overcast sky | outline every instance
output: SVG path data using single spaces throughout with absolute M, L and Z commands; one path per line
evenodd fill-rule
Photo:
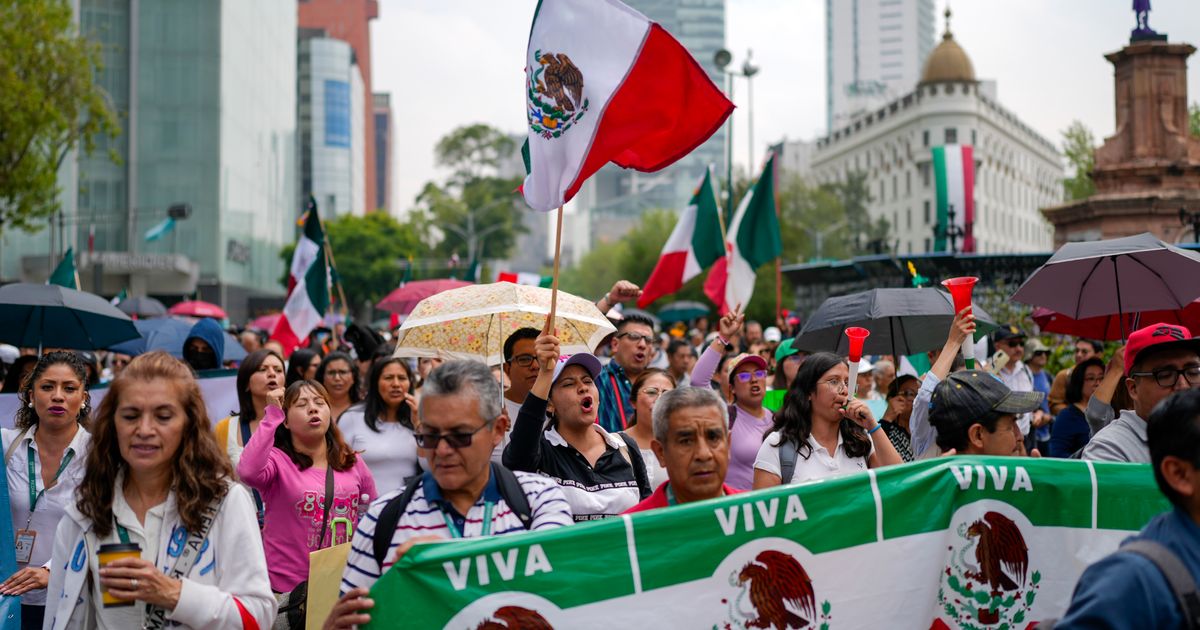
M 535 0 L 384 0 L 372 29 L 374 91 L 391 92 L 394 114 L 394 207 L 404 213 L 425 181 L 445 177 L 433 164 L 433 146 L 440 137 L 459 125 L 484 122 L 510 132 L 524 132 L 523 68 L 528 31 Z M 1123 47 L 1134 24 L 1130 0 L 960 0 L 953 3 L 952 31 L 972 60 L 979 79 L 996 79 L 1000 102 L 1036 130 L 1058 145 L 1061 131 L 1075 119 L 1083 120 L 1101 139 L 1114 128 L 1112 67 L 1102 56 Z M 747 48 L 753 48 L 755 63 L 763 69 L 754 81 L 755 152 L 761 156 L 767 144 L 783 139 L 811 139 L 824 132 L 825 104 L 823 0 L 727 0 L 727 44 L 739 66 Z M 1197 0 L 1154 0 L 1150 24 L 1175 42 L 1200 43 Z M 739 166 L 749 159 L 744 82 L 736 92 L 734 160 Z M 1189 65 L 1189 102 L 1200 100 L 1200 57 L 1193 56 Z M 939 40 L 945 0 L 937 0 Z

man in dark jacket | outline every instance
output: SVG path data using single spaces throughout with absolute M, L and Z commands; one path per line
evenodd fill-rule
M 223 331 L 218 323 L 214 319 L 204 318 L 195 324 L 184 341 L 183 350 L 183 357 L 185 362 L 198 372 L 206 370 L 220 369 L 223 365 L 223 356 L 224 340 Z

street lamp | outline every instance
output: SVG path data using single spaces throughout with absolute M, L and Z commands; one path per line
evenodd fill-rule
M 1194 242 L 1200 243 L 1200 211 L 1190 212 L 1182 206 L 1179 211 L 1180 222 L 1184 227 L 1191 226 L 1193 231 L 1193 238 Z
M 504 227 L 504 223 L 498 223 L 479 230 L 476 229 L 476 214 L 504 204 L 512 204 L 512 199 L 504 198 L 469 211 L 468 209 L 465 229 L 459 226 L 451 224 L 442 224 L 437 227 L 451 230 L 466 242 L 469 257 L 468 264 L 478 260 L 479 241 L 484 237 Z
M 966 230 L 955 222 L 956 213 L 953 204 L 948 206 L 947 216 L 948 218 L 948 225 L 944 225 L 939 222 L 933 226 L 933 232 L 935 239 L 950 239 L 950 250 L 952 254 L 958 254 L 957 243 L 958 238 L 967 236 Z
M 834 224 L 821 229 L 817 229 L 806 226 L 802 226 L 812 237 L 814 242 L 815 260 L 823 260 L 823 251 L 824 237 L 828 234 L 846 226 L 847 222 L 844 219 Z
M 727 94 L 730 101 L 734 101 L 734 77 L 746 78 L 748 83 L 748 117 L 750 157 L 747 168 L 752 170 L 754 164 L 752 79 L 761 69 L 751 63 L 752 51 L 748 50 L 747 57 L 740 71 L 727 69 L 733 58 L 731 52 L 723 48 L 714 53 L 714 62 L 717 67 L 726 77 Z M 732 176 L 733 134 L 733 115 L 727 119 L 726 157 L 727 161 L 727 200 L 726 213 L 731 213 L 733 205 L 733 180 Z

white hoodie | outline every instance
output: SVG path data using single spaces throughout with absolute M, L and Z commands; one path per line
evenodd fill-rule
M 270 588 L 265 557 L 253 501 L 247 490 L 239 484 L 232 484 L 220 512 L 212 524 L 205 543 L 191 570 L 184 578 L 177 606 L 165 616 L 185 628 L 242 628 L 241 616 L 234 600 L 235 596 L 262 628 L 270 628 L 276 616 L 277 603 Z M 94 585 L 89 584 L 88 576 L 98 577 L 98 547 L 105 542 L 113 542 L 115 533 L 102 541 L 94 533 L 91 520 L 82 515 L 72 503 L 60 523 L 54 539 L 44 630 L 87 629 L 106 626 L 96 617 L 103 606 L 94 599 Z M 153 559 L 162 573 L 168 573 L 177 559 L 168 551 L 173 548 L 177 556 L 179 546 L 170 543 L 181 535 L 161 535 L 156 549 L 148 550 L 139 525 L 117 518 L 130 531 L 131 539 L 143 546 L 143 559 Z M 161 531 L 174 533 L 182 529 L 173 490 L 163 506 Z M 140 619 L 145 609 L 144 602 L 138 602 L 135 608 L 115 610 L 135 611 Z

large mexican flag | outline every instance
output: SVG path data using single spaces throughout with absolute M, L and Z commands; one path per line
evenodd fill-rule
M 961 456 L 940 458 L 556 529 L 507 536 L 417 545 L 373 586 L 372 628 L 460 628 L 501 627 L 572 628 L 934 628 L 1027 629 L 1033 621 L 1062 616 L 1083 568 L 1115 550 L 1121 541 L 1170 506 L 1156 488 L 1150 466 L 1065 460 Z
M 969 145 L 950 144 L 941 146 L 933 147 L 932 151 L 937 191 L 937 223 L 942 226 L 955 225 L 960 231 L 958 252 L 975 252 L 973 232 L 974 214 L 974 172 L 973 147 Z M 950 248 L 943 230 L 935 240 L 935 251 L 948 251 Z M 951 210 L 955 214 L 952 222 L 949 215 Z
M 775 200 L 775 154 L 771 153 L 758 179 L 743 198 L 730 222 L 725 243 L 726 255 L 714 265 L 706 280 L 704 290 L 722 314 L 740 305 L 744 311 L 752 298 L 757 268 L 781 255 L 782 244 Z
M 545 212 L 560 207 L 575 195 L 584 181 L 608 162 L 647 172 L 667 167 L 709 138 L 723 123 L 734 107 L 685 48 L 659 25 L 617 0 L 541 0 L 535 13 L 527 50 L 527 120 L 529 127 L 527 154 L 529 172 L 522 189 L 529 207 Z
M 319 218 L 315 201 L 310 199 L 309 209 L 305 215 L 303 233 L 296 244 L 290 269 L 288 297 L 283 312 L 269 338 L 280 341 L 287 356 L 303 343 L 314 328 L 321 324 L 330 305 L 330 274 L 325 255 L 325 236 Z
M 678 291 L 684 284 L 707 268 L 724 255 L 718 206 L 710 168 L 708 169 L 664 246 L 659 261 L 646 282 L 637 303 L 640 308 L 644 308 L 658 298 Z

